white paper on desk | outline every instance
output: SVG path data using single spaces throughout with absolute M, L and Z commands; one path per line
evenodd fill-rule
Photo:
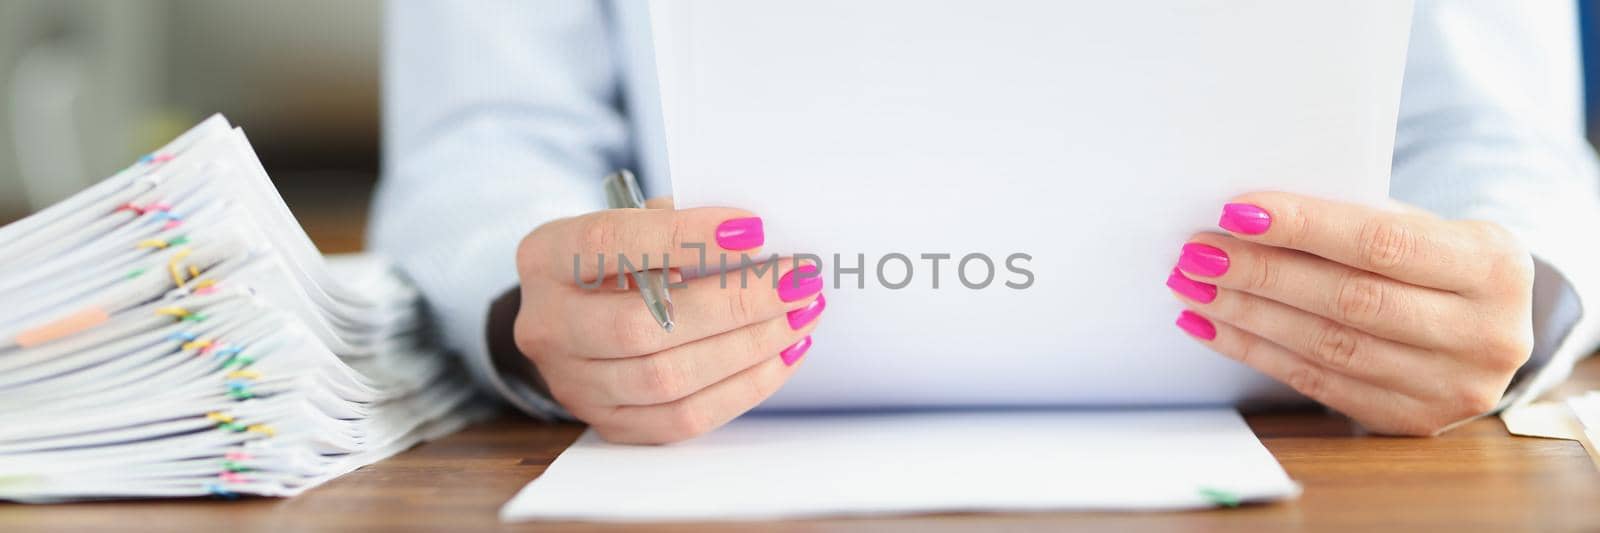
M 1214 229 L 1222 205 L 1233 195 L 1254 190 L 1283 190 L 1375 204 L 1386 196 L 1411 4 L 1394 0 L 1194 2 L 1184 0 L 927 2 L 916 0 L 847 1 L 669 0 L 649 5 L 674 196 L 680 207 L 719 205 L 752 209 L 766 220 L 767 252 L 821 254 L 830 277 L 836 252 L 848 268 L 864 253 L 866 289 L 856 289 L 857 274 L 827 290 L 829 305 L 803 369 L 765 407 L 794 408 L 953 405 L 1140 405 L 1227 404 L 1247 398 L 1293 398 L 1287 390 L 1189 340 L 1172 323 L 1181 307 L 1162 284 L 1187 237 Z M 967 290 L 954 275 L 955 262 L 971 252 L 994 257 L 997 276 L 986 290 Z M 874 272 L 879 259 L 897 251 L 915 261 L 912 284 L 900 291 L 881 287 Z M 1026 290 L 1007 289 L 1003 282 L 1024 280 L 1004 269 L 1007 255 L 1028 253 L 1036 282 Z M 925 253 L 949 253 L 935 291 Z M 889 282 L 905 278 L 900 263 L 889 262 Z M 982 262 L 968 264 L 973 282 L 983 279 Z
M 1296 496 L 1299 490 L 1235 412 L 1225 409 L 1196 410 L 944 412 L 856 414 L 770 414 L 744 417 L 707 436 L 677 445 L 650 447 L 605 444 L 591 430 L 500 510 L 503 520 L 591 520 L 614 521 L 759 519 L 854 514 L 987 511 L 1099 510 L 1167 510 L 1215 506 L 1205 491 L 1223 491 L 1249 502 Z

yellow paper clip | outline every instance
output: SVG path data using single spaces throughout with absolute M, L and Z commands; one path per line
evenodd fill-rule
M 200 272 L 196 267 L 182 265 L 181 261 L 190 255 L 191 250 L 187 248 L 177 251 L 169 260 L 168 265 L 168 270 L 175 284 L 179 288 L 184 288 L 186 281 L 184 274 L 186 269 L 190 277 L 198 277 Z

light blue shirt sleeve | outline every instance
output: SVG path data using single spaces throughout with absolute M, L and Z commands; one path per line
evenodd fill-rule
M 383 81 L 384 175 L 375 203 L 370 245 L 395 260 L 426 296 L 446 344 L 461 354 L 477 379 L 526 412 L 543 417 L 560 416 L 560 407 L 533 391 L 525 377 L 497 371 L 488 352 L 486 328 L 490 302 L 518 284 L 514 256 L 519 240 L 542 222 L 604 208 L 600 178 L 626 161 L 629 151 L 627 127 L 620 108 L 620 89 L 605 5 L 598 1 L 578 0 L 452 2 L 441 0 L 410 0 L 388 4 Z
M 1393 168 L 1392 196 L 1450 218 L 1489 220 L 1507 227 L 1532 249 L 1536 265 L 1534 325 L 1535 351 L 1505 400 L 1523 402 L 1565 378 L 1575 361 L 1594 349 L 1594 318 L 1582 308 L 1595 302 L 1593 277 L 1600 274 L 1593 234 L 1600 229 L 1600 180 L 1593 151 L 1584 138 L 1581 76 L 1575 4 L 1567 0 L 1424 0 L 1417 2 L 1404 81 Z

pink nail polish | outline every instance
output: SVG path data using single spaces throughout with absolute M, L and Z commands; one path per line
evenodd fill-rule
M 798 309 L 792 310 L 787 313 L 787 319 L 791 329 L 796 330 L 800 329 L 811 322 L 822 313 L 826 306 L 826 301 L 824 295 L 819 294 L 816 299 L 804 307 Z
M 1204 244 L 1191 242 L 1184 245 L 1178 263 L 1178 267 L 1181 271 L 1192 274 L 1209 277 L 1221 276 L 1228 271 L 1230 261 L 1228 255 L 1221 249 Z
M 1185 310 L 1180 315 L 1175 323 L 1178 327 L 1187 333 L 1197 338 L 1209 341 L 1215 339 L 1216 335 L 1216 330 L 1214 325 L 1207 319 L 1191 311 Z
M 820 292 L 823 287 L 823 281 L 815 265 L 805 264 L 787 273 L 778 280 L 777 290 L 781 300 L 785 302 L 792 302 Z M 797 277 L 797 273 L 802 275 Z
M 1235 233 L 1250 235 L 1258 235 L 1264 233 L 1271 227 L 1271 215 L 1263 209 L 1255 205 L 1242 203 L 1229 203 L 1224 205 L 1223 212 L 1217 224 L 1223 229 Z
M 722 222 L 717 228 L 715 235 L 718 244 L 721 248 L 729 250 L 747 250 L 761 246 L 764 242 L 764 229 L 762 219 L 758 217 L 748 217 L 732 219 Z
M 1167 279 L 1166 286 L 1185 297 L 1200 303 L 1210 303 L 1217 297 L 1217 286 L 1189 279 L 1176 268 L 1174 268 Z
M 808 335 L 787 348 L 780 352 L 780 357 L 786 366 L 792 366 L 798 362 L 805 354 L 811 346 L 812 342 L 811 336 Z

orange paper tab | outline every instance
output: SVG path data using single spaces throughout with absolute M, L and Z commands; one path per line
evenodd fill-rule
M 75 334 L 99 325 L 109 320 L 109 315 L 104 309 L 97 307 L 89 307 L 52 322 L 23 332 L 16 337 L 17 344 L 23 348 L 28 348 Z

